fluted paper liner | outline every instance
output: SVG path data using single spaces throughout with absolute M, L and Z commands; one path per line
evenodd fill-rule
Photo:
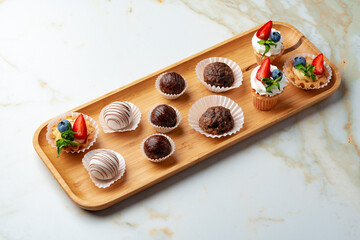
M 159 105 L 154 106 L 150 111 L 149 109 L 148 116 L 148 122 L 149 122 L 151 126 L 153 126 L 156 131 L 160 133 L 167 133 L 175 129 L 180 123 L 182 118 L 181 119 L 181 114 L 179 110 L 174 107 L 170 105 L 167 105 L 174 109 L 176 113 L 176 125 L 173 127 L 164 127 L 156 125 L 151 122 L 151 115 L 152 111 Z
M 69 151 L 65 149 L 62 150 L 68 153 L 77 153 L 84 152 L 90 148 L 96 141 L 98 135 L 99 129 L 98 125 L 95 120 L 87 115 L 82 113 L 76 112 L 66 112 L 54 118 L 48 123 L 47 128 L 46 138 L 48 142 L 52 147 L 57 148 L 56 145 L 55 139 L 51 138 L 52 131 L 51 127 L 52 128 L 60 119 L 63 120 L 70 116 L 73 117 L 77 117 L 81 114 L 82 114 L 85 120 L 87 119 L 89 120 L 91 125 L 95 128 L 94 139 L 90 142 L 86 148 L 83 148 L 76 151 Z
M 263 111 L 267 111 L 272 109 L 277 104 L 279 97 L 281 93 L 278 94 L 270 97 L 268 96 L 264 96 L 260 95 L 253 90 L 252 93 L 252 98 L 254 107 L 259 110 Z
M 164 134 L 160 133 L 156 133 L 149 136 L 144 139 L 141 144 L 141 149 L 144 155 L 149 161 L 154 162 L 156 163 L 161 162 L 170 157 L 175 151 L 175 144 L 172 139 L 168 136 Z M 154 136 L 155 135 L 161 135 L 167 138 L 169 141 L 171 145 L 171 150 L 170 154 L 162 158 L 154 159 L 149 158 L 146 154 L 144 150 L 144 144 L 147 139 L 152 136 Z
M 327 77 L 327 81 L 325 84 L 321 85 L 318 87 L 303 87 L 298 85 L 289 78 L 287 73 L 286 68 L 289 67 L 289 66 L 295 57 L 301 57 L 299 56 L 305 57 L 309 57 L 313 59 L 317 56 L 316 55 L 305 53 L 299 53 L 297 54 L 296 54 L 286 60 L 284 65 L 283 68 L 283 72 L 286 77 L 290 83 L 299 88 L 306 90 L 320 89 L 328 85 L 330 81 L 332 76 L 332 72 L 331 68 L 327 62 L 325 61 L 324 60 L 324 65 L 325 71 L 330 75 Z
M 171 100 L 177 99 L 178 98 L 183 94 L 184 94 L 188 87 L 188 84 L 185 78 L 181 75 L 183 78 L 185 82 L 185 87 L 183 91 L 181 93 L 177 94 L 168 94 L 161 91 L 160 86 L 160 81 L 161 77 L 167 73 L 169 72 L 165 72 L 161 74 L 157 77 L 157 78 L 155 82 L 155 86 L 156 88 L 164 98 Z
M 105 106 L 101 111 L 99 117 L 99 121 L 102 128 L 105 133 L 124 132 L 128 131 L 132 131 L 136 129 L 141 119 L 141 113 L 138 107 L 134 104 L 130 102 L 125 102 L 128 103 L 130 105 L 132 116 L 132 120 L 128 126 L 122 129 L 116 130 L 114 130 L 108 127 L 104 119 L 104 112 Z
M 234 134 L 239 131 L 242 127 L 244 123 L 244 115 L 242 110 L 240 106 L 235 102 L 231 99 L 227 97 L 218 95 L 210 95 L 212 96 L 207 96 L 200 99 L 195 102 L 190 109 L 188 116 L 189 125 L 195 130 L 207 137 L 215 138 L 219 138 L 227 136 Z M 199 120 L 203 113 L 205 113 L 207 109 L 214 106 L 221 106 L 226 108 L 230 110 L 232 116 L 234 121 L 234 128 L 229 131 L 220 135 L 211 134 L 207 133 L 200 128 L 199 124 Z
M 240 87 L 242 85 L 243 77 L 242 71 L 238 64 L 230 59 L 218 57 L 212 57 L 203 60 L 199 62 L 196 66 L 195 70 L 198 78 L 204 85 L 207 89 L 213 92 L 219 93 L 220 92 L 225 92 L 232 89 Z M 221 62 L 226 64 L 232 69 L 234 77 L 234 82 L 231 87 L 226 87 L 212 86 L 204 81 L 204 70 L 207 65 L 215 62 Z
M 99 188 L 106 188 L 121 178 L 125 172 L 126 166 L 125 161 L 121 154 L 109 149 L 96 149 L 91 151 L 84 155 L 82 162 L 85 168 L 88 172 L 91 179 L 95 185 Z M 117 157 L 119 161 L 119 168 L 117 173 L 114 178 L 106 180 L 101 180 L 94 177 L 90 174 L 89 167 L 90 162 L 93 156 L 100 151 L 108 151 L 114 153 Z

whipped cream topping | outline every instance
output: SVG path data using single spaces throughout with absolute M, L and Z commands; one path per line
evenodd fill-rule
M 108 180 L 114 178 L 117 174 L 119 170 L 119 160 L 115 154 L 113 152 L 102 150 L 94 155 L 91 159 L 89 163 L 89 171 L 92 176 L 100 180 Z
M 270 50 L 264 55 L 268 57 L 270 56 L 279 54 L 283 48 L 283 43 L 282 45 L 283 39 L 282 34 L 281 37 L 279 41 L 275 43 L 278 45 L 276 46 L 270 46 Z M 265 46 L 258 43 L 258 41 L 260 41 L 263 39 L 258 38 L 255 33 L 252 39 L 252 45 L 253 47 L 256 52 L 262 55 L 265 51 Z M 271 30 L 271 34 L 273 32 L 279 32 L 281 35 L 280 31 L 275 30 L 277 29 L 272 28 Z
M 279 81 L 280 89 L 280 91 L 277 86 L 272 86 L 271 89 L 272 92 L 271 93 L 266 91 L 266 88 L 264 84 L 260 81 L 256 79 L 256 75 L 260 66 L 258 66 L 252 71 L 250 80 L 252 88 L 254 89 L 257 94 L 265 96 L 269 96 L 271 97 L 276 95 L 282 92 L 284 88 L 287 84 L 287 80 L 283 73 L 283 75 L 282 79 Z M 278 68 L 277 67 L 273 65 L 270 65 L 270 68 L 271 72 Z

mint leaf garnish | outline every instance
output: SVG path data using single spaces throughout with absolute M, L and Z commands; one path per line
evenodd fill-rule
M 264 85 L 265 83 L 266 90 L 267 92 L 272 93 L 271 89 L 273 86 L 277 86 L 277 87 L 280 92 L 280 86 L 279 81 L 283 78 L 281 77 L 280 77 L 276 79 L 275 80 L 271 78 L 261 78 L 261 81 Z
M 61 133 L 61 137 L 64 139 L 66 139 L 72 141 L 74 140 L 74 134 L 76 134 L 76 132 L 73 132 L 71 128 L 71 125 L 69 124 L 68 130 L 65 131 Z
M 70 140 L 64 139 L 58 139 L 56 142 L 57 150 L 58 154 L 57 157 L 59 157 L 61 152 L 63 148 L 69 146 L 69 145 L 78 146 L 79 144 Z
M 277 47 L 277 45 L 273 40 L 269 39 L 270 40 L 261 40 L 257 42 L 261 45 L 264 45 L 265 46 L 265 50 L 263 54 L 262 53 L 262 58 L 264 57 L 266 53 L 270 50 L 271 46 L 273 46 Z
M 301 64 L 299 64 L 295 66 L 296 69 L 301 70 L 304 74 L 305 76 L 310 77 L 315 83 L 316 79 L 316 75 L 314 73 L 315 66 L 313 66 L 310 64 L 306 66 L 306 67 Z

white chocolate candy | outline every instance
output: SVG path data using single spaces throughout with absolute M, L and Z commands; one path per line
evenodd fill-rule
M 92 177 L 93 177 L 100 180 L 108 180 L 114 178 L 117 174 L 119 170 L 119 160 L 117 156 L 112 152 L 108 151 L 101 151 L 97 153 L 91 158 L 91 159 L 89 163 L 89 171 Z
M 104 108 L 104 114 L 103 112 L 104 120 L 105 122 L 108 127 L 114 130 L 118 130 L 122 129 L 126 127 L 131 123 L 132 119 L 132 115 L 131 108 L 129 104 L 125 102 L 121 102 L 117 101 L 112 103 L 108 105 Z

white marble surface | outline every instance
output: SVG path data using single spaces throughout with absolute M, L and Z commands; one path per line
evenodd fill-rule
M 133 1 L 50 1 L 0 0 L 0 137 L 1 155 L 0 180 L 0 239 L 238 239 L 360 239 L 360 151 L 357 144 L 360 140 L 359 128 L 360 64 L 360 5 L 358 1 L 226 1 L 153 1 L 149 0 Z M 344 83 L 334 95 L 322 102 L 220 153 L 169 179 L 104 211 L 94 213 L 80 209 L 68 198 L 32 148 L 32 136 L 37 127 L 47 119 L 93 99 L 270 19 L 288 22 L 298 28 L 340 69 Z

